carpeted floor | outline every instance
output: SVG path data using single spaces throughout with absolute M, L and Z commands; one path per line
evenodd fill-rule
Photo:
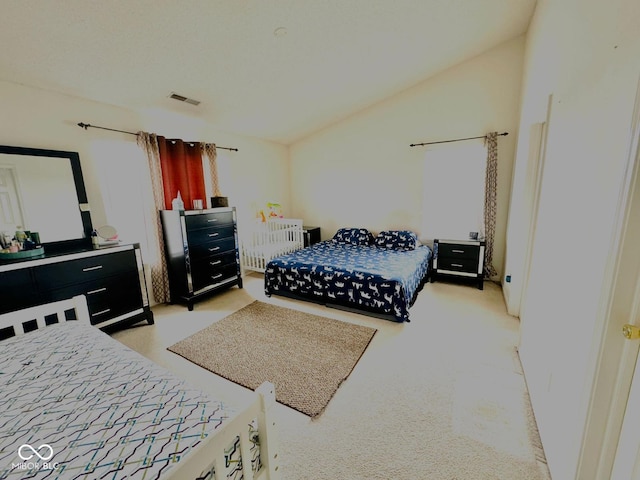
M 253 390 L 267 380 L 275 385 L 276 400 L 312 417 L 320 415 L 340 385 L 349 375 L 369 344 L 375 333 L 375 329 L 255 301 L 227 317 L 171 346 L 169 350 L 214 373 Z
M 280 472 L 283 480 L 550 480 L 517 352 L 519 321 L 506 313 L 501 288 L 488 281 L 482 291 L 473 287 L 440 282 L 425 285 L 411 311 L 411 323 L 401 324 L 281 298 L 264 296 L 262 275 L 250 275 L 245 278 L 243 289 L 232 288 L 196 305 L 191 313 L 183 305 L 162 305 L 154 307 L 156 325 L 145 325 L 113 334 L 117 339 L 226 402 L 241 405 L 253 397 L 249 390 L 212 373 L 167 350 L 168 346 L 199 331 L 257 300 L 267 303 L 377 329 L 375 336 L 347 379 L 342 383 L 322 414 L 313 419 L 287 406 L 276 404 L 275 411 L 279 441 Z

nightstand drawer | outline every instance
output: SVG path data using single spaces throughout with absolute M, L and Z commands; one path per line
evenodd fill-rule
M 454 258 L 475 259 L 476 263 L 479 256 L 479 247 L 476 245 L 454 244 L 440 243 L 438 245 L 438 258 L 447 257 Z
M 437 279 L 444 278 L 462 280 L 472 280 L 477 283 L 479 289 L 483 290 L 484 274 L 484 259 L 485 245 L 484 241 L 454 240 L 444 240 L 434 239 L 434 250 L 433 269 L 430 280 L 434 283 Z
M 458 258 L 443 258 L 439 256 L 438 259 L 437 266 L 438 270 L 448 270 L 460 272 L 478 273 L 478 259 Z

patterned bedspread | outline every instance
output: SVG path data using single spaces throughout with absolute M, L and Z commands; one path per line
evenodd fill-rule
M 0 342 L 0 479 L 28 478 L 49 479 L 156 479 L 217 429 L 234 412 L 228 406 L 207 396 L 92 326 L 66 322 Z
M 291 293 L 298 296 L 312 299 L 324 303 L 335 303 L 393 316 L 396 321 L 408 321 L 410 306 L 428 272 L 431 249 L 426 246 L 419 246 L 415 250 L 405 251 L 392 250 L 369 245 L 355 245 L 344 243 L 338 243 L 328 240 L 299 251 L 278 257 L 268 263 L 265 273 L 265 291 L 266 295 Z

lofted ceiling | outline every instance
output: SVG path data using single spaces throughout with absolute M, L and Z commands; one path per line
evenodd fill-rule
M 8 1 L 2 1 L 0 20 L 0 79 L 145 112 L 165 110 L 197 117 L 225 131 L 240 133 L 288 144 L 416 84 L 441 71 L 526 32 L 537 0 L 120 0 Z M 172 92 L 201 101 L 198 107 L 167 98 Z

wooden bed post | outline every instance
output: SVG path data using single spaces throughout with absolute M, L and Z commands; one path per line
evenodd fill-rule
M 260 398 L 260 414 L 258 417 L 258 428 L 260 444 L 260 454 L 269 480 L 276 480 L 280 478 L 278 453 L 279 447 L 277 436 L 277 429 L 275 421 L 273 418 L 272 407 L 276 404 L 275 391 L 274 385 L 269 382 L 263 382 L 256 390 Z

